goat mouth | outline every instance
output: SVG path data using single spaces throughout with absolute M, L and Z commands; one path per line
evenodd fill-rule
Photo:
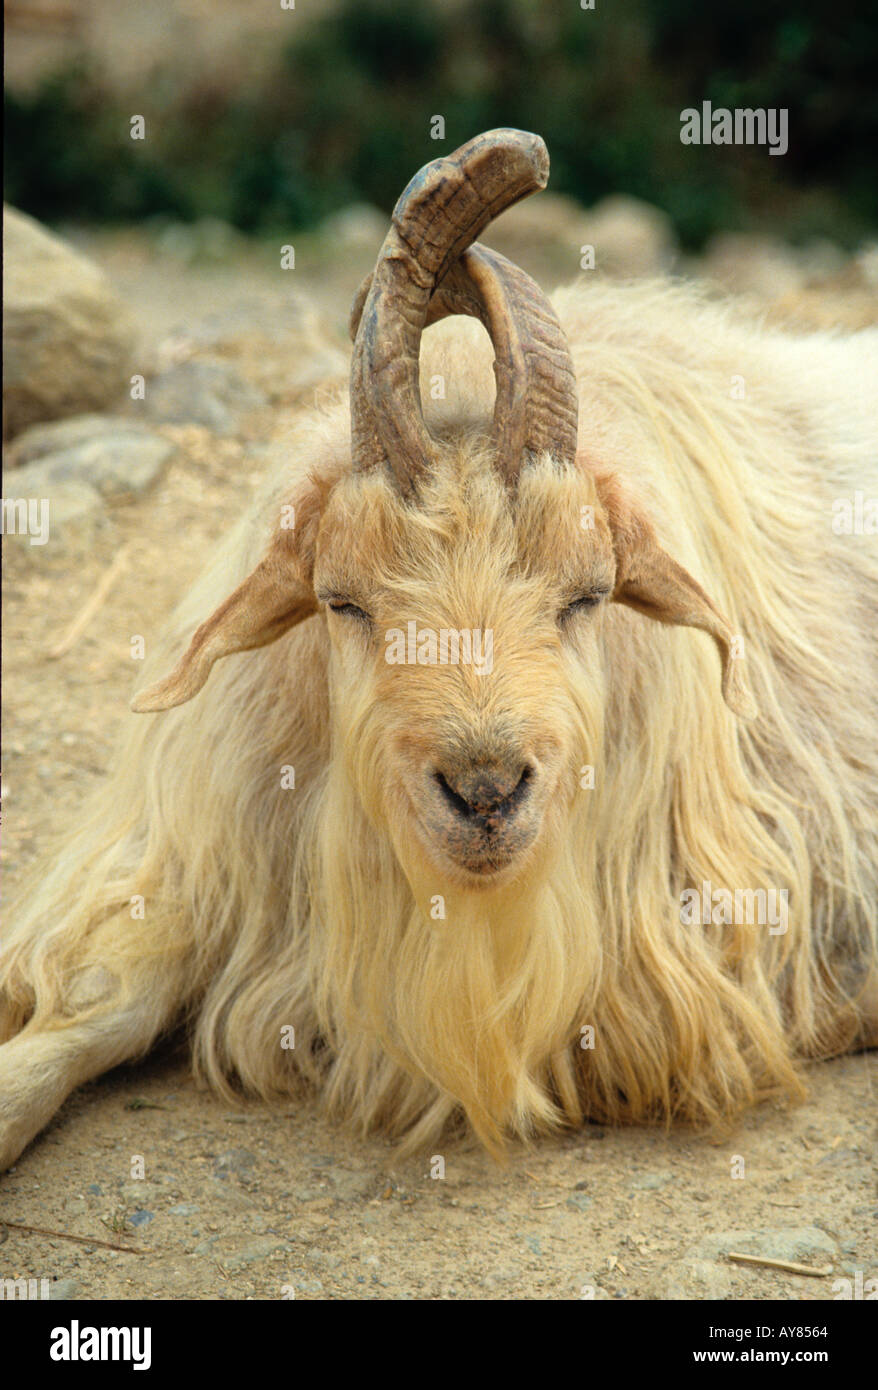
M 487 888 L 513 877 L 521 868 L 536 836 L 516 835 L 511 843 L 508 836 L 499 844 L 492 836 L 480 835 L 473 841 L 461 835 L 448 837 L 429 825 L 415 809 L 415 818 L 420 840 L 438 867 L 469 887 Z
M 520 822 L 499 825 L 478 824 L 478 818 L 457 817 L 456 823 L 449 824 L 446 816 L 434 816 L 435 803 L 424 805 L 424 798 L 413 788 L 406 786 L 400 826 L 409 845 L 414 837 L 420 848 L 420 854 L 425 856 L 441 876 L 461 887 L 484 891 L 503 886 L 525 870 L 539 836 L 542 818 L 538 815 Z
M 454 861 L 460 871 L 472 876 L 481 881 L 486 881 L 500 876 L 518 862 L 520 856 L 516 851 L 503 855 L 477 856 L 461 859 L 456 857 Z

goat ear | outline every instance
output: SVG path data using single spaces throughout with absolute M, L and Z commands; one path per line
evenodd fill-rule
M 693 627 L 708 633 L 716 643 L 723 663 L 722 692 L 726 703 L 735 714 L 744 719 L 754 719 L 759 711 L 745 680 L 742 639 L 733 633 L 730 623 L 691 574 L 671 557 L 657 541 L 650 523 L 622 500 L 615 485 L 605 485 L 600 490 L 610 524 L 617 564 L 616 583 L 612 598 L 655 620 L 669 625 Z
M 188 649 L 174 670 L 166 677 L 137 695 L 130 706 L 136 712 L 163 711 L 188 701 L 204 687 L 214 663 L 222 657 L 268 645 L 318 609 L 317 601 L 305 573 L 299 546 L 292 531 L 278 530 L 264 559 L 242 583 L 196 631 Z

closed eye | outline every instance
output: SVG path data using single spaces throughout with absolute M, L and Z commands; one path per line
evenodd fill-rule
M 326 604 L 332 612 L 351 617 L 369 623 L 371 619 L 370 615 L 364 610 L 350 601 L 342 599 L 329 599 Z
M 608 596 L 609 590 L 594 590 L 579 596 L 559 610 L 558 617 L 558 622 L 564 622 L 582 612 L 595 607 Z

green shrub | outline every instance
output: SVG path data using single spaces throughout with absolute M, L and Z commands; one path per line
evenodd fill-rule
M 878 26 L 858 0 L 840 0 L 829 10 L 816 0 L 801 2 L 795 17 L 775 0 L 717 0 L 708 11 L 688 0 L 633 0 L 584 12 L 575 0 L 458 0 L 344 0 L 335 11 L 301 28 L 287 46 L 267 55 L 257 86 L 203 73 L 187 85 L 185 69 L 158 74 L 150 84 L 149 139 L 140 143 L 129 139 L 128 115 L 95 65 L 83 59 L 27 95 L 7 93 L 7 198 L 43 219 L 134 220 L 161 213 L 186 220 L 209 214 L 245 229 L 310 226 L 348 201 L 365 200 L 388 210 L 411 173 L 432 154 L 448 151 L 480 129 L 506 124 L 538 130 L 550 145 L 554 188 L 590 203 L 611 192 L 627 191 L 667 210 L 684 245 L 695 248 L 720 228 L 752 228 L 829 235 L 850 244 L 878 224 L 878 188 L 872 154 L 878 141 Z M 790 150 L 782 159 L 762 148 L 682 146 L 679 112 L 705 99 L 722 106 L 789 107 Z M 446 141 L 429 141 L 430 118 L 445 117 Z

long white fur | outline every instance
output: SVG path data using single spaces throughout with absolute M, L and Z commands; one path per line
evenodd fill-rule
M 765 328 L 680 286 L 661 284 L 574 287 L 554 297 L 580 382 L 580 454 L 588 467 L 612 471 L 653 522 L 662 544 L 694 574 L 743 636 L 760 718 L 745 727 L 721 703 L 716 652 L 704 634 L 662 626 L 615 604 L 601 621 L 599 670 L 568 665 L 558 716 L 597 780 L 559 815 L 543 860 L 514 891 L 448 894 L 450 926 L 429 918 L 429 876 L 417 882 L 418 852 L 394 814 L 375 715 L 333 653 L 322 615 L 310 619 L 272 646 L 220 662 L 197 699 L 162 716 L 131 716 L 114 769 L 74 834 L 19 899 L 0 974 L 0 1163 L 11 1162 L 76 1084 L 148 1048 L 182 1013 L 191 1017 L 196 1067 L 221 1092 L 244 1088 L 273 1099 L 316 1087 L 332 1113 L 366 1131 L 377 1127 L 414 1145 L 433 1141 L 452 1118 L 464 1116 L 487 1146 L 578 1118 L 718 1120 L 763 1095 L 800 1086 L 796 1058 L 831 1054 L 876 1038 L 878 1011 L 872 980 L 878 937 L 878 785 L 875 771 L 877 538 L 833 533 L 833 501 L 878 493 L 878 333 L 795 335 Z M 422 529 L 472 524 L 509 546 L 501 489 L 479 482 L 485 467 L 477 437 L 493 406 L 490 344 L 479 326 L 454 318 L 426 332 L 422 353 L 422 394 L 432 427 L 449 438 L 432 483 Z M 254 505 L 155 642 L 145 681 L 169 668 L 197 626 L 259 560 L 280 505 L 309 474 L 346 466 L 348 405 L 342 394 L 292 428 Z M 746 925 L 680 927 L 680 891 L 700 883 L 788 891 L 791 923 L 785 935 Z M 448 397 L 433 405 L 428 384 L 441 374 Z M 133 894 L 147 900 L 145 920 L 130 919 Z M 295 766 L 296 790 L 281 789 L 283 765 Z M 295 1027 L 295 1049 L 280 1047 L 283 1026 Z M 595 1048 L 580 1048 L 583 1027 L 595 1028 Z

